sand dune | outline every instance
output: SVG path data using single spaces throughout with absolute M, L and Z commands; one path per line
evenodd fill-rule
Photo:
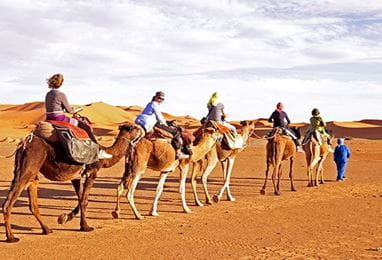
M 20 105 L 0 104 L 0 138 L 10 137 L 15 138 L 25 136 L 40 121 L 44 120 L 45 107 L 43 102 L 33 102 Z M 115 134 L 117 130 L 117 126 L 125 122 L 133 122 L 137 115 L 141 112 L 143 108 L 139 106 L 115 106 L 101 102 L 96 102 L 82 106 L 81 114 L 89 118 L 97 136 L 110 136 Z M 342 122 L 336 121 L 332 122 L 328 122 L 328 128 L 332 130 L 337 137 L 347 137 L 373 139 L 382 139 L 382 120 L 372 119 L 366 119 L 359 121 Z M 200 125 L 199 120 L 189 116 L 177 116 L 164 112 L 164 117 L 168 120 L 176 120 L 179 125 L 194 129 Z M 271 129 L 272 124 L 268 122 L 266 118 L 260 118 L 256 120 L 257 135 L 263 135 Z M 292 123 L 293 126 L 301 127 L 301 132 L 304 133 L 310 125 L 303 123 Z M 240 129 L 241 127 L 239 120 L 230 122 Z

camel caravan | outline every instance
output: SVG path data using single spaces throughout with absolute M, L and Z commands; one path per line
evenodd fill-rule
M 143 219 L 134 202 L 134 195 L 138 184 L 147 169 L 159 172 L 159 179 L 150 212 L 150 216 L 158 216 L 158 204 L 167 176 L 178 168 L 180 172 L 179 191 L 184 213 L 192 212 L 186 201 L 186 182 L 189 175 L 196 207 L 219 202 L 225 192 L 228 201 L 236 201 L 230 190 L 230 182 L 236 157 L 250 144 L 250 137 L 254 135 L 256 120 L 240 121 L 240 132 L 225 120 L 224 105 L 218 101 L 217 92 L 212 95 L 207 105 L 208 113 L 201 121 L 201 125 L 194 133 L 177 125 L 175 121 L 166 121 L 161 114 L 159 105 L 165 100 L 165 93 L 158 91 L 134 122 L 121 124 L 114 142 L 109 148 L 98 144 L 87 119 L 79 116 L 78 112 L 71 108 L 63 92 L 57 91 L 63 82 L 63 76 L 57 73 L 48 80 L 48 85 L 51 89 L 46 96 L 46 121 L 40 122 L 34 131 L 18 144 L 15 155 L 13 179 L 3 206 L 3 211 L 7 242 L 16 242 L 20 240 L 12 233 L 11 218 L 13 206 L 23 190 L 28 189 L 30 211 L 35 216 L 41 227 L 43 235 L 53 232 L 44 222 L 39 212 L 38 193 L 39 173 L 53 181 L 71 181 L 78 198 L 78 204 L 73 210 L 58 217 L 58 223 L 63 224 L 71 220 L 80 212 L 80 231 L 88 232 L 93 230 L 87 222 L 86 216 L 89 193 L 101 168 L 109 168 L 124 159 L 124 171 L 116 190 L 116 206 L 112 214 L 113 218 L 120 218 L 120 197 L 125 193 L 128 202 L 136 218 Z M 293 168 L 296 152 L 305 151 L 307 166 L 308 186 L 317 186 L 323 182 L 323 163 L 330 151 L 330 143 L 329 138 L 312 127 L 305 135 L 304 141 L 300 142 L 301 137 L 299 129 L 287 127 L 290 122 L 280 102 L 269 120 L 274 124 L 273 130 L 265 137 L 268 141 L 266 145 L 266 164 L 265 179 L 261 194 L 265 194 L 269 170 L 273 168 L 272 177 L 275 195 L 280 195 L 280 181 L 282 174 L 281 166 L 283 161 L 289 161 L 289 173 L 292 191 L 296 191 L 293 182 Z M 219 161 L 221 163 L 224 183 L 218 192 L 211 198 L 208 189 L 208 177 Z M 196 179 L 200 175 L 205 195 L 205 203 L 198 198 Z M 66 117 L 65 112 L 74 114 L 74 117 Z M 318 117 L 319 111 L 314 110 L 313 116 Z M 319 121 L 319 127 L 323 127 Z

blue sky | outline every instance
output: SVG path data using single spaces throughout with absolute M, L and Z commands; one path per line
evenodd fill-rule
M 112 0 L 72 0 L 20 1 L 2 0 L 0 4 L 0 31 L 2 38 L 0 45 L 0 90 L 0 103 L 21 103 L 43 100 L 46 90 L 45 80 L 52 74 L 59 72 L 65 75 L 65 82 L 62 88 L 73 105 L 101 101 L 116 105 L 145 105 L 157 90 L 165 91 L 167 97 L 162 109 L 174 114 L 200 117 L 206 113 L 206 102 L 212 92 L 218 91 L 230 120 L 250 118 L 268 117 L 277 102 L 282 101 L 292 121 L 308 121 L 311 109 L 318 106 L 326 120 L 355 120 L 365 118 L 382 118 L 380 103 L 382 99 L 382 1 L 368 0 L 361 1 L 347 0 L 286 0 L 282 1 L 270 0 L 187 0 L 139 0 L 134 1 Z

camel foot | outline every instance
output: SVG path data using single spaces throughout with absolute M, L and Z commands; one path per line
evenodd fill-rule
M 80 230 L 81 231 L 86 232 L 90 232 L 94 230 L 94 228 L 89 226 L 83 226 L 85 227 L 81 227 Z
M 118 219 L 120 216 L 120 212 L 115 210 L 113 211 L 112 212 L 112 216 L 114 219 Z
M 296 192 L 297 190 L 294 188 L 291 189 L 292 192 Z
M 158 217 L 159 215 L 159 213 L 155 211 L 151 211 L 150 214 L 151 216 Z
M 320 184 L 325 184 L 325 182 L 324 181 L 320 181 Z
M 205 205 L 199 201 L 195 201 L 195 204 L 200 207 L 203 207 Z
M 276 191 L 273 193 L 278 196 L 282 195 L 281 194 L 280 192 Z
M 265 189 L 261 189 L 260 192 L 260 194 L 265 195 L 266 191 L 265 193 Z
M 45 235 L 51 234 L 53 231 L 51 229 L 47 228 L 45 228 L 44 230 L 43 228 L 42 234 Z
M 213 201 L 216 203 L 218 203 L 220 200 L 219 196 L 215 194 L 213 197 Z
M 184 211 L 184 213 L 188 213 L 186 214 L 192 213 L 192 210 L 188 208 L 185 208 Z
M 136 215 L 136 219 L 138 220 L 142 220 L 145 218 L 141 215 Z
M 210 200 L 206 200 L 206 204 L 209 205 L 213 205 L 213 202 Z
M 10 237 L 12 238 L 7 238 L 6 242 L 11 243 L 15 243 L 20 241 L 20 239 L 16 237 Z
M 57 220 L 58 224 L 62 224 L 61 225 L 66 223 L 68 220 L 68 216 L 65 212 L 64 214 L 61 214 L 58 218 Z
M 308 183 L 307 187 L 311 187 L 314 186 L 310 183 Z
M 232 197 L 227 197 L 228 201 L 229 201 L 233 202 L 236 201 L 236 198 L 235 198 L 231 196 Z

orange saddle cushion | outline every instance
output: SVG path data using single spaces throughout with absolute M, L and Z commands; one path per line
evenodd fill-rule
M 61 121 L 48 120 L 46 121 L 50 123 L 53 125 L 64 127 L 65 127 L 71 130 L 75 137 L 79 139 L 89 139 L 89 137 L 86 131 L 82 129 L 67 122 Z

